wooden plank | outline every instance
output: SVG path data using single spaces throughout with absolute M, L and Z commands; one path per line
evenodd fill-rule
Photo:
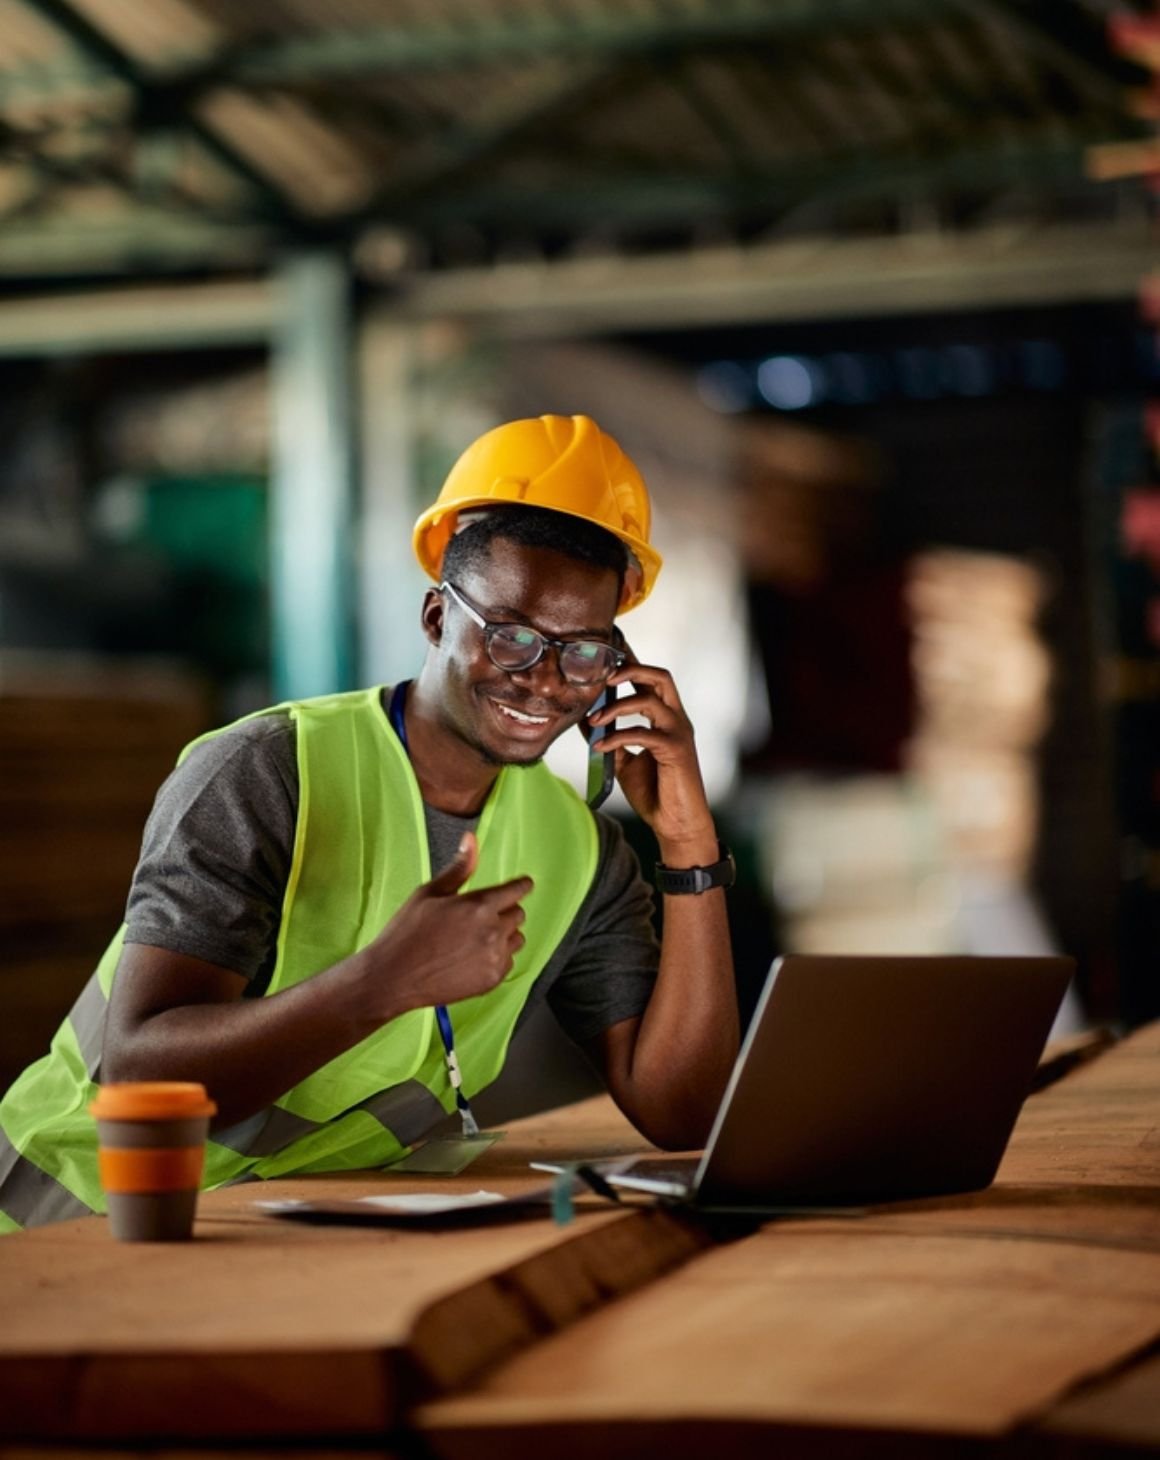
M 1099 1057 L 1115 1044 L 1117 1038 L 1111 1030 L 1103 1028 L 1076 1032 L 1049 1043 L 1040 1059 L 1032 1085 L 1032 1092 L 1038 1092 Z
M 240 1448 L 196 1448 L 150 1445 L 148 1450 L 106 1447 L 95 1450 L 88 1446 L 7 1446 L 0 1442 L 0 1460 L 144 1460 L 146 1453 L 149 1460 L 288 1460 L 286 1447 L 266 1448 L 257 1445 Z M 351 1460 L 352 1451 L 347 1447 L 309 1448 L 295 1446 L 292 1460 Z M 364 1460 L 403 1460 L 402 1452 L 379 1445 L 359 1447 L 357 1454 Z
M 1052 1436 L 1069 1443 L 1069 1454 L 1082 1453 L 1083 1441 L 1100 1448 L 1105 1453 L 1114 1445 L 1144 1449 L 1160 1455 L 1160 1354 L 1154 1354 L 1096 1381 L 1067 1396 L 1040 1418 L 1034 1427 L 1037 1434 Z
M 521 1425 L 516 1430 L 485 1423 L 475 1430 L 466 1426 L 422 1436 L 425 1456 L 455 1456 L 462 1460 L 508 1460 L 525 1455 L 556 1460 L 665 1460 L 750 1460 L 997 1460 L 995 1442 L 971 1436 L 905 1431 L 854 1429 L 837 1425 L 770 1425 L 768 1421 L 729 1413 L 696 1419 L 680 1408 L 675 1414 L 612 1420 L 583 1416 Z M 1056 1460 L 1037 1451 L 1019 1460 Z M 1080 1460 L 1071 1454 L 1058 1460 Z
M 0 1089 L 4 1089 L 26 1064 L 46 1053 L 51 1036 L 122 919 L 131 875 L 139 853 L 141 834 L 157 787 L 169 772 L 182 745 L 206 727 L 206 689 L 195 677 L 156 665 L 73 656 L 31 655 L 0 649 L 0 1006 L 6 1015 L 0 1035 Z
M 1160 1025 L 1159 1021 L 1135 1033 L 1097 1060 L 1080 1068 L 1026 1103 L 997 1178 L 1000 1187 L 1029 1186 L 1055 1189 L 1080 1188 L 1088 1193 L 1118 1191 L 1130 1200 L 1130 1193 L 1155 1191 L 1160 1163 L 1160 1131 L 1155 1114 L 1160 1104 Z
M 1154 1257 L 989 1239 L 892 1236 L 806 1230 L 797 1222 L 700 1257 L 673 1277 L 611 1306 L 518 1356 L 468 1394 L 421 1409 L 417 1425 L 443 1456 L 468 1453 L 461 1436 L 492 1426 L 505 1432 L 509 1457 L 532 1452 L 520 1432 L 533 1423 L 541 1440 L 547 1426 L 665 1420 L 761 1422 L 775 1432 L 782 1425 L 1000 1436 L 1073 1384 L 1153 1339 L 1160 1327 L 1160 1262 Z
M 1160 1105 L 1160 1027 L 1160 1022 L 1141 1030 L 1114 1048 L 1114 1055 L 1076 1064 L 1064 1078 L 1026 1102 L 993 1186 L 986 1191 L 945 1199 L 893 1204 L 872 1214 L 873 1227 L 896 1233 L 905 1231 L 1048 1240 L 1158 1252 L 1157 1206 L 1160 1141 L 1156 1112 Z
M 705 1252 L 678 1272 L 522 1352 L 462 1394 L 421 1405 L 411 1420 L 439 1456 L 514 1459 L 550 1448 L 557 1457 L 600 1450 L 603 1458 L 664 1447 L 671 1458 L 717 1450 L 755 1454 L 776 1444 L 778 1454 L 907 1454 L 902 1436 L 935 1447 L 1017 1445 L 1044 1411 L 1098 1434 L 1103 1412 L 1094 1397 L 1082 1411 L 1054 1407 L 1072 1388 L 1119 1365 L 1160 1337 L 1160 1165 L 1156 1111 L 1160 1106 L 1160 1024 L 1142 1032 L 1028 1101 L 995 1188 L 972 1196 L 877 1208 L 863 1216 L 779 1222 L 729 1247 Z M 1137 1409 L 1147 1409 L 1154 1380 L 1147 1372 L 1129 1390 Z M 846 1435 L 845 1446 L 827 1448 L 837 1433 Z
M 237 1187 L 204 1198 L 196 1243 L 171 1248 L 116 1245 L 95 1218 L 0 1240 L 0 1287 L 9 1301 L 0 1334 L 0 1414 L 27 1439 L 121 1441 L 340 1436 L 363 1443 L 386 1432 L 422 1392 L 475 1381 L 471 1394 L 414 1411 L 427 1439 L 444 1453 L 512 1456 L 551 1440 L 559 1452 L 616 1454 L 671 1440 L 674 1454 L 702 1454 L 726 1436 L 733 1451 L 763 1453 L 773 1435 L 802 1455 L 925 1454 L 918 1441 L 958 1454 L 1009 1432 L 1010 1416 L 1048 1407 L 1068 1385 L 1149 1342 L 1158 1319 L 1155 1229 L 1141 1200 L 1128 1226 L 1108 1227 L 1122 1206 L 1092 1198 L 1080 1237 L 1067 1225 L 1070 1196 L 1115 1189 L 1148 1190 L 1146 1096 L 1155 1110 L 1156 1056 L 1141 1036 L 1032 1101 L 1057 1100 L 1048 1125 L 1016 1140 L 1002 1207 L 987 1213 L 976 1199 L 878 1210 L 862 1219 L 787 1222 L 720 1249 L 699 1229 L 656 1212 L 601 1208 L 561 1232 L 543 1223 L 439 1233 L 292 1226 L 257 1214 L 256 1195 L 354 1196 L 389 1189 L 528 1189 L 527 1160 L 546 1155 L 568 1158 L 643 1149 L 641 1140 L 603 1099 L 519 1124 L 462 1178 L 418 1183 L 372 1174 Z M 1106 1181 L 1090 1116 L 1102 1101 L 1129 1124 Z M 1049 1138 L 1062 1170 L 1054 1184 L 1043 1176 Z M 1064 1095 L 1079 1080 L 1090 1081 L 1084 1100 Z M 648 1287 L 640 1286 L 679 1263 L 684 1270 Z
M 601 1229 L 599 1241 L 560 1243 L 485 1281 L 470 1284 L 433 1303 L 417 1316 L 405 1345 L 422 1391 L 442 1393 L 471 1382 L 487 1369 L 561 1331 L 614 1298 L 622 1297 L 685 1263 L 712 1245 L 714 1238 L 705 1225 L 662 1210 L 639 1210 Z
M 393 1426 L 395 1389 L 379 1357 L 367 1347 L 345 1351 L 299 1344 L 295 1351 L 223 1348 L 219 1355 L 203 1350 L 194 1354 L 134 1352 L 87 1354 L 70 1359 L 58 1354 L 5 1362 L 0 1371 L 0 1388 L 5 1430 L 13 1438 L 107 1442 L 261 1440 L 297 1435 L 382 1436 Z
M 711 1240 L 703 1230 L 657 1213 L 591 1203 L 575 1224 L 560 1229 L 547 1220 L 442 1232 L 299 1225 L 260 1214 L 253 1201 L 264 1196 L 354 1197 L 391 1190 L 525 1190 L 544 1181 L 526 1165 L 537 1154 L 572 1156 L 645 1149 L 643 1141 L 605 1100 L 513 1125 L 507 1136 L 460 1178 L 421 1180 L 370 1173 L 235 1187 L 203 1196 L 193 1244 L 120 1244 L 110 1240 L 104 1221 L 89 1217 L 0 1239 L 0 1289 L 5 1295 L 5 1321 L 0 1327 L 0 1410 L 7 1434 L 28 1440 L 263 1437 L 381 1436 L 398 1420 L 400 1383 L 431 1385 L 477 1372 L 543 1332 L 687 1259 Z

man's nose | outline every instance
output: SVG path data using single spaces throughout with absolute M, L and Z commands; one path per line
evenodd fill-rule
M 560 669 L 559 657 L 560 649 L 548 643 L 541 658 L 528 669 L 520 671 L 510 671 L 512 679 L 533 693 L 549 696 L 570 688 Z

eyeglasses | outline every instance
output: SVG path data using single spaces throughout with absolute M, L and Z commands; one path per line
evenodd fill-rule
M 562 640 L 550 638 L 527 626 L 515 623 L 496 623 L 487 621 L 453 584 L 444 580 L 439 591 L 447 591 L 483 632 L 487 655 L 495 666 L 507 672 L 518 672 L 530 669 L 542 659 L 549 648 L 556 648 L 560 672 L 567 683 L 577 685 L 594 685 L 602 683 L 626 662 L 628 655 L 609 644 L 598 640 Z

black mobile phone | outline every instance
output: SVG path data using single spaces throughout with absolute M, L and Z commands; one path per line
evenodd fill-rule
M 614 756 L 602 753 L 600 746 L 604 738 L 615 725 L 614 720 L 604 724 L 588 727 L 588 758 L 586 800 L 590 808 L 596 809 L 609 797 L 614 784 Z M 618 686 L 606 685 L 591 710 L 603 710 L 616 700 Z
M 588 762 L 586 800 L 590 808 L 595 809 L 602 805 L 611 793 L 614 783 L 614 757 L 601 752 L 600 743 L 616 724 L 615 719 L 605 724 L 588 728 Z M 618 685 L 607 684 L 590 711 L 605 709 L 616 701 L 618 694 Z M 624 650 L 626 646 L 623 636 L 618 626 L 613 626 L 612 639 L 617 648 Z

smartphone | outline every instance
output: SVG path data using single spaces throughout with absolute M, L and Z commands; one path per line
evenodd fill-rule
M 586 798 L 589 808 L 596 809 L 608 798 L 614 786 L 614 756 L 603 754 L 600 748 L 603 739 L 615 725 L 615 719 L 605 724 L 590 727 L 588 731 L 588 760 Z M 609 684 L 602 692 L 591 710 L 603 710 L 616 701 L 618 686 Z
M 588 762 L 586 798 L 588 806 L 593 809 L 598 808 L 610 795 L 614 785 L 614 756 L 602 754 L 600 743 L 609 732 L 615 729 L 616 723 L 614 719 L 605 724 L 588 729 Z M 618 694 L 618 685 L 608 684 L 592 707 L 592 711 L 605 709 L 616 701 Z M 624 639 L 618 626 L 613 626 L 612 639 L 616 646 L 622 650 L 626 648 Z

